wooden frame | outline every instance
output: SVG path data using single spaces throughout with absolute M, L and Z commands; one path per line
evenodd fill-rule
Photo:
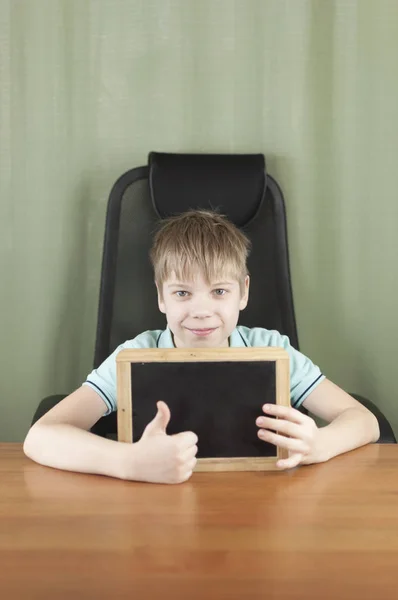
M 117 399 L 118 441 L 129 443 L 133 443 L 133 423 L 131 377 L 131 363 L 166 362 L 181 362 L 252 361 L 275 361 L 275 374 L 276 404 L 290 406 L 290 377 L 289 356 L 285 349 L 270 347 L 254 348 L 223 348 L 205 349 L 201 348 L 171 349 L 125 349 L 119 352 L 116 358 L 117 378 Z M 194 471 L 241 471 L 274 470 L 278 459 L 287 457 L 288 453 L 286 449 L 277 448 L 276 456 L 266 457 L 199 458 Z

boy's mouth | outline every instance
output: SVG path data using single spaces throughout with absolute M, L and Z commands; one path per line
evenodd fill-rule
M 209 335 L 217 329 L 218 328 L 208 328 L 194 329 L 188 328 L 189 331 L 193 334 L 200 337 L 204 337 Z

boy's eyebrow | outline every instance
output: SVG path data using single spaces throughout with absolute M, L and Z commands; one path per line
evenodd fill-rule
M 183 288 L 190 287 L 191 284 L 190 284 L 186 282 L 176 282 L 172 282 L 167 284 L 168 289 L 169 288 L 176 287 Z M 231 281 L 223 281 L 221 282 L 216 282 L 211 284 L 212 287 L 222 286 L 229 285 L 234 285 L 235 282 Z

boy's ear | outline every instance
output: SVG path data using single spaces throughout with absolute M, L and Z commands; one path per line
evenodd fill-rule
M 245 278 L 244 285 L 244 290 L 240 301 L 239 308 L 240 310 L 244 310 L 246 308 L 248 301 L 249 296 L 250 278 L 248 274 Z
M 159 310 L 164 314 L 166 313 L 165 305 L 163 299 L 162 291 L 157 282 L 155 282 L 156 287 L 157 291 L 158 303 Z

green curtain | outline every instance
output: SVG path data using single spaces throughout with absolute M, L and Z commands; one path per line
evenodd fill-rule
M 0 0 L 0 313 L 1 317 L 0 436 L 1 441 L 22 441 L 40 398 L 52 393 L 68 393 L 80 384 L 92 367 L 104 222 L 108 193 L 115 179 L 130 167 L 144 164 L 150 150 L 190 152 L 264 152 L 269 170 L 280 182 L 286 197 L 294 294 L 301 347 L 335 383 L 375 400 L 398 432 L 398 408 L 395 378 L 398 280 L 396 262 L 397 253 L 398 65 L 398 1 L 389 0 Z

